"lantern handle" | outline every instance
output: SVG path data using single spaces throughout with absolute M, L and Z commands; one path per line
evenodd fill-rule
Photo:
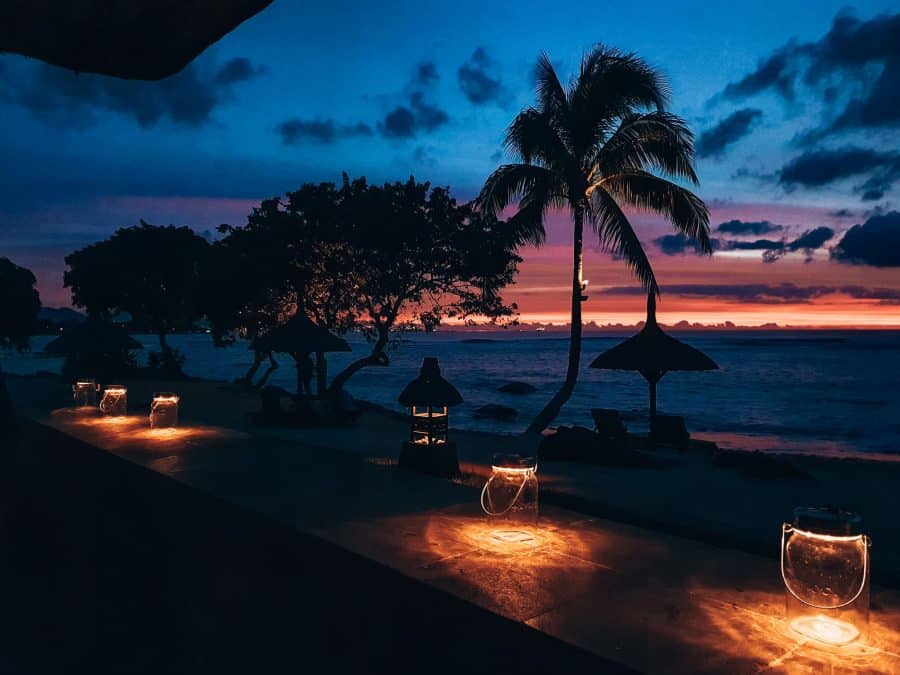
M 112 402 L 107 399 L 115 399 L 116 404 L 121 401 L 122 395 L 121 393 L 110 393 L 108 390 L 104 392 L 99 405 L 101 412 L 105 413 L 109 413 L 109 406 Z
M 529 477 L 528 473 L 523 474 L 522 482 L 514 498 L 510 500 L 509 504 L 503 511 L 497 512 L 493 511 L 493 503 L 487 490 L 497 475 L 492 474 L 484 486 L 481 495 L 481 505 L 483 510 L 487 515 L 494 516 L 501 516 L 509 512 L 518 501 L 525 487 Z M 486 494 L 490 506 L 485 505 L 485 498 Z
M 869 549 L 872 541 L 865 535 L 860 535 L 865 546 L 864 551 L 862 580 L 859 588 L 855 594 L 850 600 L 838 605 L 832 606 L 821 606 L 807 601 L 800 597 L 791 587 L 785 572 L 785 545 L 787 533 L 794 530 L 792 525 L 784 523 L 783 527 L 780 557 L 780 565 L 782 578 L 786 588 L 794 598 L 805 605 L 818 609 L 825 610 L 833 610 L 845 608 L 855 602 L 864 591 L 869 571 Z

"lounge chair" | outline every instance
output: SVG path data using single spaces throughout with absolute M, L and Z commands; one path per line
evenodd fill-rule
M 682 448 L 687 447 L 690 442 L 690 435 L 686 427 L 683 417 L 670 415 L 663 415 L 657 414 L 651 428 L 651 439 L 655 442 L 671 444 Z
M 613 442 L 617 444 L 624 444 L 627 437 L 627 429 L 622 420 L 618 411 L 613 409 L 607 409 L 595 408 L 590 411 L 594 421 L 597 434 L 604 440 Z

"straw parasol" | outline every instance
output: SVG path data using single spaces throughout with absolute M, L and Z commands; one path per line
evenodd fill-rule
M 649 294 L 647 305 L 647 319 L 644 327 L 639 333 L 600 355 L 591 363 L 590 367 L 602 369 L 639 371 L 649 383 L 650 411 L 651 427 L 656 417 L 656 384 L 668 371 L 701 371 L 718 369 L 717 364 L 702 352 L 668 335 L 657 324 L 655 312 L 655 294 Z
M 144 348 L 142 344 L 130 336 L 125 329 L 107 321 L 89 320 L 83 323 L 66 328 L 61 335 L 51 341 L 44 347 L 43 352 L 52 355 L 93 354 L 115 354 Z
M 313 323 L 304 312 L 298 312 L 287 322 L 254 339 L 250 345 L 251 349 L 259 351 L 295 354 L 306 354 L 316 352 L 326 352 L 351 351 L 349 344 L 343 339 L 334 335 L 324 328 Z

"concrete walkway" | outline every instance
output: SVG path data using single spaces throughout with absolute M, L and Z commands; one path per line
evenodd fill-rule
M 0 672 L 4 675 L 57 675 L 75 673 L 98 675 L 246 675 L 250 673 L 495 674 L 509 672 L 537 675 L 558 671 L 573 675 L 626 675 L 635 672 L 518 622 L 511 621 L 317 537 L 222 500 L 44 426 L 26 422 L 18 434 L 0 439 L 3 468 L 0 476 Z
M 174 434 L 149 434 L 143 415 L 119 424 L 60 410 L 41 421 L 138 464 L 303 531 L 314 534 L 463 599 L 626 666 L 648 673 L 755 672 L 817 673 L 826 672 L 900 673 L 900 593 L 874 588 L 870 636 L 865 644 L 830 649 L 790 633 L 782 619 L 783 597 L 777 561 L 555 508 L 544 508 L 538 526 L 518 529 L 512 540 L 479 513 L 477 488 L 404 472 L 386 460 L 331 446 L 327 429 L 301 445 L 289 433 L 209 424 L 196 419 Z M 778 531 L 774 531 L 772 545 L 777 551 Z

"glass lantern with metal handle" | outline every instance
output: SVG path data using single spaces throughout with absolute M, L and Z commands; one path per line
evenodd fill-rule
M 156 393 L 153 397 L 151 405 L 150 416 L 150 425 L 151 429 L 163 429 L 174 428 L 178 426 L 179 404 L 180 398 L 177 394 L 171 393 Z
M 74 406 L 79 407 L 97 407 L 97 394 L 99 390 L 99 386 L 94 379 L 87 378 L 77 380 L 72 386 Z
M 822 508 L 795 508 L 793 522 L 783 524 L 781 555 L 781 569 L 785 590 L 787 619 L 791 629 L 804 636 L 829 645 L 844 645 L 866 636 L 869 619 L 869 591 L 871 570 L 869 537 L 861 531 L 861 517 L 857 514 L 830 507 Z
M 99 406 L 101 411 L 104 415 L 117 417 L 127 415 L 127 388 L 121 385 L 107 385 L 104 389 L 102 397 Z
M 490 476 L 484 486 L 481 495 L 481 506 L 490 519 L 530 523 L 536 522 L 539 511 L 539 484 L 537 476 L 537 463 L 535 457 L 522 457 L 518 455 L 506 455 L 498 454 L 493 458 Z

